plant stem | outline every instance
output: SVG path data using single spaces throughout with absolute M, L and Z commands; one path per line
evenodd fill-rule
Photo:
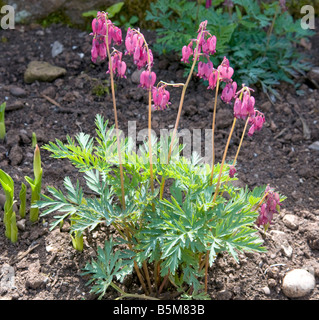
M 215 121 L 216 113 L 217 99 L 218 97 L 219 83 L 219 70 L 217 75 L 218 77 L 216 87 L 215 97 L 214 106 L 213 116 L 212 129 L 212 168 L 210 181 L 210 185 L 212 185 L 213 179 L 214 167 L 215 157 L 214 140 Z
M 152 100 L 151 93 L 151 89 L 149 89 L 149 103 L 148 122 L 148 128 L 149 142 L 148 140 L 149 146 L 149 151 L 150 169 L 150 176 L 151 190 L 153 196 L 154 190 L 154 180 L 153 171 L 152 152 L 152 145 L 151 126 L 151 98 Z M 152 204 L 153 210 L 153 211 L 155 210 L 154 203 Z
M 244 137 L 247 127 L 249 121 L 249 117 L 247 117 L 247 118 L 244 129 L 242 134 L 240 143 L 236 153 L 236 155 L 233 162 L 233 164 L 234 166 L 236 162 L 238 157 L 239 152 L 241 148 Z
M 158 294 L 162 294 L 161 293 L 168 279 L 168 273 L 164 278 L 158 292 Z
M 147 282 L 150 292 L 152 292 L 152 287 L 149 274 L 147 264 L 145 260 L 143 263 L 143 268 L 146 280 L 147 280 Z
M 192 66 L 187 79 L 183 87 L 180 102 L 177 116 L 174 129 L 173 132 L 172 138 L 169 149 L 167 163 L 169 163 L 172 151 L 172 147 L 175 139 L 175 137 L 179 123 L 180 118 L 183 105 L 186 91 L 187 88 L 191 78 L 198 58 L 198 52 L 199 42 L 197 42 L 196 50 L 196 54 L 194 57 Z M 162 178 L 160 192 L 160 198 L 162 201 L 164 189 L 165 183 L 165 179 L 162 175 Z M 201 30 L 201 35 L 203 31 L 204 30 Z M 202 36 L 198 37 L 201 38 L 201 37 Z
M 209 261 L 209 257 L 210 251 L 208 250 L 206 254 L 205 263 L 205 291 L 207 294 L 208 286 L 208 271 Z
M 111 286 L 120 293 L 122 294 L 122 296 L 115 299 L 115 300 L 119 300 L 125 298 L 134 298 L 150 300 L 159 300 L 158 298 L 147 296 L 148 295 L 131 294 L 125 292 L 119 287 L 112 282 L 111 281 Z
M 107 27 L 106 34 L 106 45 L 109 62 L 110 76 L 111 82 L 111 86 L 113 105 L 115 121 L 116 133 L 117 141 L 117 145 L 119 161 L 120 172 L 121 188 L 122 197 L 121 201 L 122 205 L 122 209 L 124 210 L 126 209 L 125 202 L 124 182 L 123 169 L 122 161 L 121 157 L 121 153 L 119 135 L 119 130 L 118 125 L 117 112 L 115 94 L 114 84 L 113 75 L 112 61 L 108 43 L 108 30 L 107 15 L 106 18 L 106 29 Z
M 213 200 L 214 203 L 216 200 L 217 195 L 219 191 L 221 177 L 223 168 L 227 153 L 231 137 L 233 133 L 236 122 L 236 118 L 234 118 L 232 127 L 228 138 L 226 146 L 224 152 L 222 162 L 220 168 L 218 179 L 217 183 Z

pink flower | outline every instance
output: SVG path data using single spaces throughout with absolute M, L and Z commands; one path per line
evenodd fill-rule
M 262 113 L 257 110 L 255 110 L 255 114 L 249 118 L 249 123 L 251 126 L 248 132 L 248 136 L 252 136 L 253 135 L 255 131 L 260 131 L 262 128 L 264 121 L 265 123 L 265 118 L 263 113 Z
M 156 79 L 156 74 L 147 70 L 146 70 L 142 72 L 140 76 L 140 86 L 143 88 L 150 89 L 154 86 Z
M 112 54 L 111 58 L 112 66 L 112 70 L 113 74 L 114 74 L 118 73 L 119 77 L 124 78 L 126 78 L 125 74 L 126 68 L 126 64 L 123 60 L 122 62 L 122 52 L 116 51 Z M 110 62 L 109 64 L 109 70 L 106 72 L 109 73 L 110 71 Z
M 126 78 L 125 74 L 126 70 L 126 63 L 123 61 L 119 61 L 117 66 L 117 70 L 118 74 L 121 78 Z
M 214 68 L 209 76 L 208 81 L 209 79 L 209 84 L 208 89 L 212 89 L 212 90 L 216 87 L 218 76 L 218 71 L 215 69 Z
M 198 64 L 198 71 L 197 76 L 204 79 L 204 80 L 208 80 L 211 73 L 212 73 L 213 69 L 213 63 L 210 61 L 209 61 L 206 63 L 205 63 L 201 61 Z
M 255 113 L 254 104 L 255 106 L 255 98 L 251 96 L 250 95 L 249 91 L 244 91 L 243 96 L 243 101 L 242 101 L 238 98 L 236 98 L 234 105 L 234 115 L 237 119 L 241 119 L 245 120 L 247 117 L 253 117 Z M 253 128 L 252 131 L 254 130 Z
M 225 56 L 223 60 L 223 61 L 220 66 L 219 65 L 217 69 L 219 72 L 219 76 L 221 81 L 228 82 L 232 81 L 231 80 L 231 78 L 234 72 L 233 67 L 232 69 L 229 65 L 229 61 Z
M 122 33 L 121 29 L 115 26 L 114 25 L 112 38 L 115 43 L 115 44 L 120 45 L 122 42 Z
M 215 35 L 213 35 L 213 36 L 207 39 L 208 52 L 211 54 L 214 54 L 216 51 L 216 47 L 217 39 Z
M 236 172 L 237 172 L 236 168 L 232 165 L 230 165 L 229 168 L 229 177 L 232 178 L 233 178 Z
M 153 108 L 156 110 L 165 110 L 170 103 L 169 101 L 170 97 L 170 95 L 168 91 L 167 90 L 166 91 L 164 86 L 163 86 L 159 88 L 154 87 L 152 90 L 152 95 L 154 103 L 154 104 Z
M 223 90 L 221 95 L 221 99 L 226 103 L 230 103 L 230 102 L 235 95 L 237 87 L 237 83 L 235 82 L 226 84 L 225 88 Z
M 189 63 L 189 57 L 193 54 L 192 45 L 192 41 L 188 46 L 184 46 L 182 49 L 182 57 L 181 61 L 185 63 Z
M 212 0 L 206 0 L 205 8 L 207 9 L 212 6 Z
M 266 189 L 265 190 L 265 203 L 263 203 L 260 209 L 259 217 L 258 217 L 256 222 L 258 226 L 263 225 L 267 228 L 271 223 L 273 218 L 273 214 L 278 213 L 280 209 L 281 204 L 280 202 L 280 198 L 279 194 L 275 192 L 267 185 Z
M 91 58 L 94 63 L 95 63 L 98 57 L 99 53 L 99 43 L 97 39 L 95 38 L 94 37 L 92 41 Z

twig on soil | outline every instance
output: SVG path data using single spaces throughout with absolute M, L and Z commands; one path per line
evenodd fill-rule
M 286 128 L 285 128 L 279 132 L 275 137 L 274 135 L 274 140 L 275 140 L 288 130 L 287 126 Z
M 60 109 L 56 110 L 61 113 L 75 113 L 80 114 L 87 113 L 87 111 L 85 110 L 81 110 L 77 109 L 75 110 L 71 108 L 62 107 L 60 104 L 51 98 L 43 94 L 41 94 L 41 97 L 45 98 L 47 100 L 51 103 L 58 107 Z
M 37 247 L 40 245 L 38 244 L 32 246 L 32 243 L 29 248 L 26 251 L 19 255 L 18 253 L 18 257 L 12 259 L 9 263 L 11 265 L 15 264 L 16 263 L 21 260 Z

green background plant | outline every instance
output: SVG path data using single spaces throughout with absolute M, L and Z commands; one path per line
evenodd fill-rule
M 299 20 L 294 20 L 289 11 L 281 12 L 278 0 L 268 4 L 263 2 L 260 6 L 256 0 L 234 0 L 234 6 L 230 12 L 222 4 L 222 0 L 214 0 L 212 8 L 206 9 L 204 4 L 198 5 L 196 1 L 187 1 L 159 0 L 155 3 L 150 5 L 150 9 L 147 13 L 146 19 L 161 24 L 156 30 L 158 36 L 154 48 L 159 53 L 175 52 L 181 55 L 181 48 L 189 43 L 192 38 L 199 21 L 208 20 L 207 29 L 217 37 L 216 53 L 212 61 L 216 65 L 220 64 L 224 56 L 228 57 L 231 65 L 235 71 L 234 78 L 239 84 L 244 83 L 248 85 L 257 84 L 265 91 L 269 91 L 276 94 L 275 86 L 283 81 L 293 84 L 296 76 L 310 69 L 310 65 L 298 51 L 296 47 L 301 38 L 306 38 L 314 34 L 311 30 L 302 30 Z M 274 21 L 272 32 L 269 31 Z M 179 36 L 175 37 L 177 32 Z

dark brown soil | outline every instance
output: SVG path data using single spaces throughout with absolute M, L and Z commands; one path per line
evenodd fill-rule
M 239 265 L 227 253 L 219 255 L 209 274 L 209 293 L 212 299 L 277 300 L 287 300 L 281 287 L 283 277 L 290 269 L 307 268 L 315 273 L 317 284 L 319 276 L 319 151 L 308 149 L 310 145 L 319 139 L 319 89 L 306 78 L 300 79 L 305 95 L 297 95 L 293 86 L 284 84 L 278 88 L 281 98 L 271 102 L 268 97 L 257 88 L 254 95 L 259 109 L 265 113 L 266 123 L 262 131 L 245 140 L 239 156 L 237 169 L 239 180 L 250 188 L 267 183 L 288 198 L 283 204 L 281 214 L 275 216 L 273 223 L 266 233 L 260 232 L 268 253 L 239 254 Z M 67 134 L 72 136 L 81 131 L 95 136 L 95 116 L 100 113 L 114 123 L 111 95 L 97 96 L 96 90 L 108 84 L 107 63 L 93 65 L 90 60 L 91 38 L 87 33 L 54 24 L 45 30 L 38 26 L 24 27 L 17 26 L 15 30 L 0 30 L 1 41 L 0 78 L 0 102 L 7 101 L 8 110 L 5 115 L 7 132 L 7 140 L 0 143 L 0 168 L 10 174 L 15 183 L 16 200 L 25 175 L 33 177 L 31 137 L 32 131 L 36 133 L 39 146 L 58 139 L 64 141 Z M 0 223 L 0 282 L 6 266 L 13 266 L 15 286 L 1 289 L 0 299 L 28 300 L 39 299 L 54 300 L 95 299 L 85 284 L 88 279 L 81 276 L 85 263 L 96 256 L 96 245 L 104 240 L 103 227 L 85 238 L 84 253 L 77 253 L 72 247 L 67 224 L 61 230 L 48 231 L 53 217 L 43 217 L 33 226 L 27 220 L 24 232 L 20 230 L 18 244 L 12 244 L 4 237 L 4 224 Z M 137 121 L 137 131 L 147 127 L 147 98 L 144 91 L 137 86 L 132 75 L 136 69 L 130 57 L 124 56 L 129 71 L 127 78 L 117 81 L 116 93 L 120 128 L 126 133 L 129 121 Z M 194 76 L 188 88 L 179 128 L 198 129 L 211 129 L 213 94 Z M 41 150 L 44 193 L 48 185 L 61 188 L 64 176 L 70 176 L 73 181 L 79 178 L 77 170 L 66 161 L 52 159 L 47 151 Z M 34 60 L 42 60 L 67 69 L 67 75 L 50 83 L 36 82 L 32 84 L 24 84 L 23 76 L 29 62 Z M 177 57 L 164 57 L 155 55 L 154 68 L 158 80 L 184 82 L 183 69 Z M 216 159 L 220 161 L 232 121 L 231 107 L 220 102 L 218 106 L 216 139 L 217 149 Z M 160 129 L 174 127 L 181 89 L 176 88 L 171 91 L 171 108 L 163 112 L 153 112 L 153 128 L 158 135 Z M 312 49 L 300 48 L 310 55 L 314 64 L 319 66 L 319 34 L 312 38 Z M 229 150 L 230 157 L 235 155 L 243 127 L 241 122 L 236 128 Z M 64 51 L 54 59 L 51 55 L 51 46 L 56 39 L 64 45 Z M 135 291 L 140 289 L 135 275 L 126 283 L 125 291 Z M 318 283 L 316 288 L 301 300 L 319 300 Z M 284 218 L 287 214 L 296 216 L 297 225 L 292 226 Z M 152 47 L 154 39 L 148 32 L 146 37 Z M 110 289 L 105 299 L 117 297 Z M 53 99 L 58 105 L 48 101 L 43 95 Z M 278 239 L 278 231 L 282 232 L 283 241 Z M 0 217 L 2 221 L 4 211 L 0 208 Z

